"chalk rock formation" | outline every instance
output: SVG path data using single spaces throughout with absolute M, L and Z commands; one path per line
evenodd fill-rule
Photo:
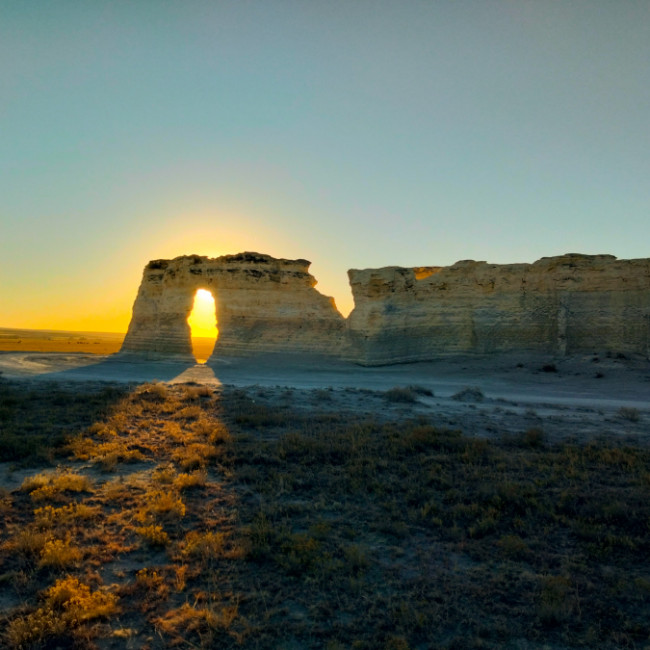
M 152 358 L 179 357 L 192 360 L 188 320 L 197 288 L 209 289 L 215 297 L 219 335 L 213 356 L 238 356 L 269 352 L 325 354 L 373 365 L 436 359 L 443 355 L 524 351 L 558 355 L 604 351 L 650 355 L 650 259 L 620 260 L 608 255 L 567 255 L 543 258 L 532 264 L 497 265 L 465 260 L 448 267 L 385 268 L 348 271 L 356 307 L 346 321 L 335 308 L 333 300 L 318 293 L 306 260 L 284 260 L 252 252 L 213 258 L 192 255 L 150 262 L 145 268 L 121 354 Z
M 345 320 L 337 310 L 332 299 L 324 296 L 315 289 L 316 281 L 308 271 L 311 262 L 302 259 L 294 260 L 276 259 L 271 256 L 248 252 L 211 258 L 194 255 L 178 257 L 172 260 L 153 260 L 145 267 L 141 284 L 134 304 L 132 319 L 120 353 L 152 359 L 174 357 L 192 360 L 191 333 L 187 320 L 192 308 L 196 289 L 206 289 L 212 292 L 216 305 L 216 316 L 219 333 L 213 356 L 244 355 L 269 352 L 318 353 L 339 356 L 342 352 L 345 336 Z
M 354 359 L 359 363 L 372 365 L 434 359 L 443 355 L 524 350 L 562 355 L 600 350 L 650 355 L 650 259 L 618 260 L 612 255 L 567 255 L 543 258 L 532 264 L 493 265 L 485 262 L 461 261 L 449 267 L 385 268 L 348 271 L 356 308 L 348 318 L 348 334 Z

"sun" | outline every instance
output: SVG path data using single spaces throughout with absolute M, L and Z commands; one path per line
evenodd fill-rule
M 192 337 L 201 337 L 216 338 L 218 331 L 216 321 L 216 312 L 215 299 L 210 291 L 203 289 L 199 289 L 196 293 L 193 308 L 187 321 L 191 328 Z

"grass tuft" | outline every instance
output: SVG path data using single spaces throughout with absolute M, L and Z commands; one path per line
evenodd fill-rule
M 60 569 L 69 567 L 78 563 L 82 557 L 81 549 L 72 544 L 70 540 L 53 539 L 47 541 L 44 545 L 40 553 L 39 567 L 50 567 Z
M 148 546 L 156 548 L 161 548 L 167 546 L 169 543 L 169 535 L 166 533 L 161 525 L 150 524 L 149 526 L 136 527 L 135 531 Z
M 88 477 L 72 471 L 61 471 L 54 473 L 44 473 L 25 478 L 21 486 L 21 490 L 29 492 L 33 501 L 38 502 L 46 500 L 61 500 L 65 498 L 67 493 L 72 493 L 87 492 L 91 490 L 92 483 Z
M 395 403 L 413 403 L 417 402 L 417 393 L 410 387 L 394 387 L 384 392 L 384 397 L 387 401 Z

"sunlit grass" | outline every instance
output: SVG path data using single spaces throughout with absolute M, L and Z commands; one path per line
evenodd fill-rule
M 29 492 L 31 497 L 34 502 L 38 502 L 46 500 L 64 500 L 66 493 L 74 493 L 88 491 L 92 483 L 88 477 L 73 471 L 60 471 L 53 473 L 42 473 L 25 479 L 21 487 L 22 491 Z
M 71 576 L 59 580 L 44 592 L 45 597 L 41 606 L 32 613 L 12 619 L 9 623 L 4 636 L 10 647 L 19 648 L 44 647 L 59 647 L 59 643 L 51 646 L 47 643 L 54 640 L 78 642 L 82 641 L 84 635 L 78 634 L 79 630 L 85 623 L 101 618 L 106 618 L 119 612 L 116 595 L 103 590 L 92 591 L 90 587 Z
M 79 562 L 82 556 L 82 550 L 73 544 L 70 539 L 51 539 L 46 542 L 41 551 L 38 566 L 43 567 L 66 568 Z

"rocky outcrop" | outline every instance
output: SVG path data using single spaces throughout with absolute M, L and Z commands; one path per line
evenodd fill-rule
M 595 351 L 650 354 L 650 259 L 618 260 L 611 255 L 567 255 L 543 258 L 532 264 L 495 265 L 484 262 L 462 261 L 448 267 L 386 268 L 348 271 L 356 307 L 348 318 L 348 337 L 357 362 L 372 365 L 434 359 L 443 355 L 523 350 L 560 355 Z
M 269 352 L 342 354 L 345 337 L 345 320 L 337 310 L 332 299 L 324 296 L 315 289 L 316 281 L 308 271 L 311 262 L 304 260 L 286 260 L 256 253 L 242 253 L 212 258 L 195 255 L 183 256 L 170 260 L 153 260 L 145 267 L 141 284 L 133 308 L 133 316 L 121 350 L 121 356 L 133 355 L 150 359 L 174 357 L 192 359 L 190 328 L 187 322 L 197 288 L 212 291 L 216 305 L 216 316 L 219 333 L 213 356 L 244 355 Z
M 567 255 L 543 258 L 532 264 L 498 265 L 465 260 L 448 267 L 393 267 L 348 271 L 356 307 L 346 321 L 336 309 L 333 300 L 318 293 L 307 260 L 284 260 L 252 252 L 211 258 L 193 255 L 150 262 L 145 268 L 121 354 L 149 358 L 179 357 L 192 360 L 188 320 L 197 288 L 209 289 L 215 297 L 219 334 L 213 357 L 267 353 L 324 354 L 366 365 L 377 365 L 435 359 L 443 355 L 524 351 L 558 355 L 599 351 L 650 356 L 650 259 L 619 260 L 609 255 Z

